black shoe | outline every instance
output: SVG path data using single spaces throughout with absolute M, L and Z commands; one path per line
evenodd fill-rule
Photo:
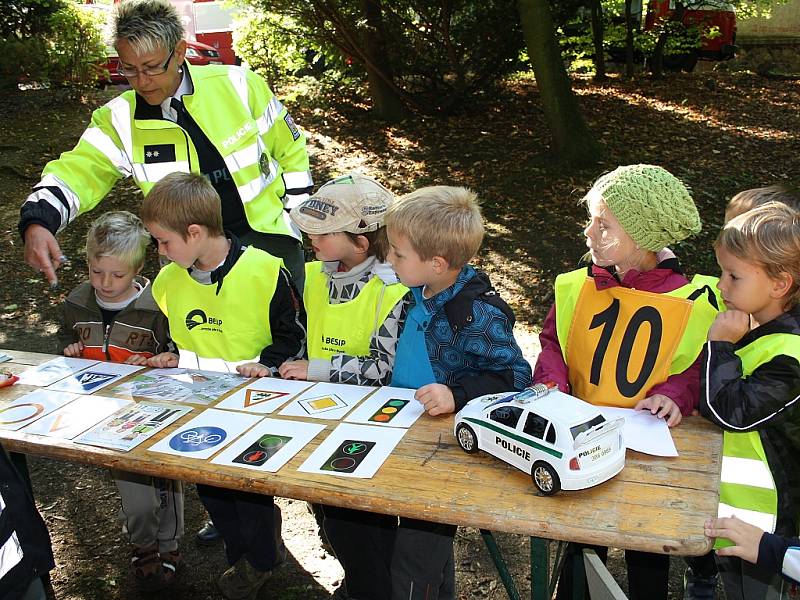
M 205 524 L 196 534 L 196 542 L 201 545 L 213 545 L 221 539 L 220 533 L 214 525 L 212 521 L 208 520 Z
M 716 597 L 716 591 L 718 580 L 718 575 L 716 574 L 709 576 L 703 576 L 695 574 L 691 568 L 687 568 L 684 577 L 684 600 L 714 600 Z

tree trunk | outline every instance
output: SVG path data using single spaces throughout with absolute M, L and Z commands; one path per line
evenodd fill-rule
M 548 0 L 518 0 L 519 12 L 531 62 L 539 90 L 544 114 L 553 139 L 553 149 L 559 158 L 573 165 L 585 165 L 596 161 L 599 153 L 599 147 L 588 128 L 580 112 L 576 98 L 571 89 L 571 83 L 566 71 L 556 39 Z
M 604 28 L 602 12 L 601 0 L 592 0 L 591 5 L 591 25 L 594 48 L 595 81 L 602 81 L 606 80 L 605 57 L 603 45 L 604 33 Z
M 634 74 L 634 59 L 633 36 L 632 2 L 632 0 L 625 0 L 625 19 L 626 41 L 626 50 L 625 77 L 630 80 Z
M 405 115 L 404 105 L 394 86 L 390 85 L 393 80 L 393 70 L 385 50 L 383 22 L 381 0 L 362 0 L 362 5 L 367 23 L 367 33 L 365 37 L 364 51 L 366 55 L 365 64 L 370 92 L 373 102 L 373 109 L 376 116 L 388 121 L 400 121 Z

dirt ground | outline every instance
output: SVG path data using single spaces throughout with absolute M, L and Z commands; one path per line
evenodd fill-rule
M 577 202 L 598 175 L 622 163 L 647 162 L 665 166 L 690 185 L 706 226 L 701 234 L 675 248 L 689 272 L 717 272 L 709 247 L 721 224 L 723 203 L 737 190 L 779 182 L 798 184 L 800 169 L 800 84 L 794 81 L 775 81 L 748 74 L 699 73 L 660 80 L 612 81 L 602 86 L 582 79 L 574 83 L 587 119 L 607 150 L 594 167 L 574 172 L 548 160 L 548 137 L 534 82 L 524 78 L 507 83 L 473 103 L 463 114 L 440 118 L 414 118 L 391 127 L 371 119 L 361 95 L 346 87 L 303 94 L 295 88 L 278 90 L 308 136 L 313 175 L 318 183 L 352 169 L 373 175 L 399 193 L 432 183 L 468 185 L 481 194 L 488 234 L 477 263 L 489 273 L 516 312 L 528 357 L 534 357 L 537 344 L 531 339 L 552 303 L 551 287 L 555 274 L 575 267 L 584 249 L 581 231 L 586 211 Z M 79 97 L 61 90 L 38 90 L 2 98 L 4 109 L 0 121 L 0 242 L 7 250 L 0 255 L 0 347 L 58 353 L 55 337 L 63 296 L 85 277 L 82 241 L 93 214 L 81 217 L 58 237 L 72 264 L 60 271 L 60 288 L 53 290 L 24 264 L 16 225 L 19 207 L 46 162 L 74 145 L 94 109 L 116 92 L 92 92 Z M 57 563 L 52 579 L 58 599 L 126 599 L 139 597 L 128 569 L 128 550 L 114 519 L 119 503 L 113 484 L 102 469 L 32 458 L 30 464 L 38 504 L 50 529 Z M 328 598 L 342 580 L 338 562 L 322 549 L 303 502 L 279 500 L 284 509 L 284 536 L 291 557 L 258 597 L 284 600 Z M 213 582 L 224 563 L 221 547 L 199 548 L 192 537 L 205 518 L 191 485 L 187 494 L 185 554 L 186 567 L 177 586 L 157 598 L 217 598 Z M 476 530 L 460 529 L 456 543 L 458 588 L 461 599 L 506 597 L 499 579 Z M 529 541 L 523 536 L 498 536 L 524 598 L 529 592 Z M 139 195 L 129 183 L 123 183 L 103 202 L 101 209 L 139 209 Z M 682 562 L 674 559 L 670 598 L 681 598 Z M 625 587 L 619 552 L 611 554 L 611 570 Z M 152 276 L 157 265 L 152 255 L 146 269 Z

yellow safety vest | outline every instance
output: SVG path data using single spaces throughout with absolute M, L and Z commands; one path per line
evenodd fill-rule
M 368 356 L 371 337 L 384 321 L 395 306 L 408 292 L 408 288 L 399 283 L 387 285 L 377 276 L 373 276 L 353 300 L 333 305 L 329 301 L 328 276 L 322 269 L 322 262 L 316 261 L 305 264 L 304 302 L 307 313 L 308 343 L 308 354 L 310 359 L 328 358 L 337 354 L 346 354 L 352 356 Z
M 698 288 L 706 286 L 709 288 L 716 298 L 719 311 L 724 311 L 726 308 L 717 285 L 719 281 L 719 277 L 711 276 L 710 275 L 696 274 L 690 282 Z
M 586 268 L 557 276 L 555 286 L 556 326 L 562 354 L 569 369 L 569 379 L 573 394 L 586 401 L 598 405 L 632 407 L 643 398 L 652 386 L 690 367 L 702 350 L 707 331 L 717 313 L 705 294 L 697 296 L 698 289 L 692 283 L 667 293 L 645 292 L 618 286 L 605 290 L 597 290 L 594 279 L 587 275 Z
M 777 491 L 758 430 L 739 433 L 725 431 L 723 438 L 723 451 L 718 516 L 723 517 L 735 516 L 768 532 L 774 532 L 777 518 Z M 743 377 L 747 377 L 757 368 L 779 355 L 788 355 L 800 361 L 800 336 L 789 334 L 772 334 L 764 336 L 736 351 L 742 363 Z M 733 545 L 729 539 L 717 538 L 715 549 Z
M 247 247 L 233 267 L 226 275 L 218 296 L 216 284 L 204 285 L 192 279 L 187 270 L 174 263 L 164 266 L 153 283 L 153 296 L 162 311 L 168 318 L 172 338 L 180 350 L 186 349 L 203 358 L 219 358 L 230 362 L 258 360 L 263 349 L 272 343 L 269 315 L 269 307 L 276 288 L 282 260 L 254 247 Z

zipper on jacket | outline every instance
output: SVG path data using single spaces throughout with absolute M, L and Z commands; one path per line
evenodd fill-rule
M 105 329 L 103 343 L 103 351 L 108 361 L 112 360 L 108 352 L 110 333 L 111 328 L 112 324 L 108 324 Z

